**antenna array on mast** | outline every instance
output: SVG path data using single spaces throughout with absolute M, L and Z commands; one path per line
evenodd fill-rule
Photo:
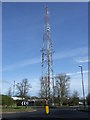
M 52 43 L 51 34 L 49 20 L 49 11 L 47 6 L 46 9 L 46 14 L 44 26 L 43 41 L 43 46 L 41 51 L 42 53 L 42 80 L 41 91 L 43 88 L 43 83 L 47 83 L 45 84 L 46 86 L 46 98 L 50 99 L 51 97 L 51 93 L 50 92 L 52 88 L 52 94 L 53 92 L 52 99 L 53 104 L 54 102 L 54 93 L 55 95 L 54 88 L 54 81 L 53 66 L 53 47 Z

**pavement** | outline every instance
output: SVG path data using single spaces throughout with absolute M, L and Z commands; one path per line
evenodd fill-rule
M 82 112 L 78 111 L 75 109 L 69 109 L 71 110 L 67 109 L 52 108 L 50 108 L 50 113 L 47 115 L 46 116 L 45 108 L 36 108 L 35 111 L 31 112 L 21 112 L 17 113 L 19 112 L 15 113 L 3 113 L 2 116 L 2 120 L 44 120 L 42 119 L 46 120 L 44 119 L 49 120 L 56 120 L 54 119 L 61 120 L 68 120 L 66 119 L 73 120 L 89 120 L 88 115 L 88 113 L 86 112 Z

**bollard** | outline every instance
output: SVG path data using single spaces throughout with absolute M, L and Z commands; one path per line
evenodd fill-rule
M 46 115 L 50 114 L 49 113 L 49 100 L 50 99 L 46 98 Z
M 47 104 L 46 109 L 46 113 L 48 116 L 49 112 L 49 106 Z

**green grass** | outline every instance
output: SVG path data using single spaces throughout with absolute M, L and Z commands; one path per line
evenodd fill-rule
M 88 109 L 89 108 L 85 109 L 79 109 L 78 111 L 86 112 L 90 113 L 90 108 Z
M 18 106 L 16 107 L 6 107 L 8 108 L 2 107 L 2 112 L 28 112 L 33 111 L 33 110 L 29 105 L 26 109 L 25 106 Z

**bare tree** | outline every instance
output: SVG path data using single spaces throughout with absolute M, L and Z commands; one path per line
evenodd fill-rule
M 48 93 L 47 88 L 47 77 L 44 77 L 44 81 L 41 77 L 40 82 L 41 82 L 40 85 L 41 83 L 40 96 L 42 98 L 47 98 L 47 91 Z
M 28 78 L 27 80 L 26 78 L 22 80 L 22 82 L 16 84 L 16 85 L 18 92 L 17 94 L 19 94 L 17 95 L 23 98 L 26 98 L 27 96 L 27 92 L 28 94 L 30 87 L 31 89 L 31 86 L 28 82 Z
M 68 76 L 65 74 L 59 74 L 55 77 L 56 81 L 55 92 L 55 96 L 57 96 L 59 101 L 59 105 L 61 105 L 62 107 L 63 103 L 64 98 L 68 96 L 69 92 L 70 78 L 70 76 Z
M 72 101 L 73 105 L 78 105 L 79 103 L 79 95 L 78 91 L 75 90 L 72 95 Z
M 12 96 L 12 91 L 11 87 L 9 87 L 8 92 L 8 96 Z
M 77 90 L 74 90 L 72 96 L 74 98 L 80 97 L 79 96 L 79 94 Z

